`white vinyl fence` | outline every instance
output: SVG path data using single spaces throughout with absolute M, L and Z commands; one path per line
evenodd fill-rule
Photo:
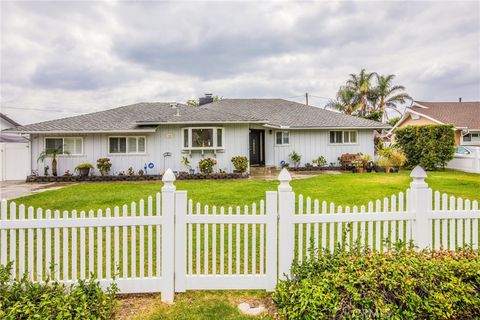
M 117 283 L 122 293 L 161 292 L 163 301 L 173 302 L 174 292 L 183 292 L 189 289 L 257 289 L 274 290 L 279 277 L 289 273 L 292 260 L 302 261 L 320 250 L 336 250 L 340 245 L 347 250 L 360 250 L 367 247 L 377 251 L 387 251 L 396 243 L 414 241 L 419 248 L 455 249 L 467 246 L 478 250 L 480 215 L 477 201 L 464 200 L 432 191 L 425 182 L 426 173 L 418 166 L 411 173 L 413 180 L 408 190 L 362 206 L 336 206 L 335 204 L 295 195 L 289 183 L 292 178 L 285 168 L 280 174 L 278 191 L 268 191 L 264 200 L 241 207 L 220 207 L 204 205 L 188 200 L 186 191 L 175 191 L 173 171 L 169 170 L 164 174 L 162 192 L 151 198 L 112 209 L 84 212 L 34 209 L 3 200 L 1 204 L 0 235 L 0 262 L 5 265 L 9 261 L 13 262 L 12 276 L 20 277 L 26 273 L 33 281 L 41 281 L 49 276 L 68 284 L 95 276 L 104 287 L 113 281 Z

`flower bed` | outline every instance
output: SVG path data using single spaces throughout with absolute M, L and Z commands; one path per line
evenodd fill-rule
M 310 166 L 311 167 L 292 167 L 286 168 L 290 171 L 321 171 L 330 170 L 341 171 L 343 170 L 341 166 L 337 166 L 317 167 Z
M 60 182 L 101 182 L 124 181 L 144 181 L 161 180 L 163 175 L 118 175 L 112 176 L 85 176 L 73 175 L 71 176 L 28 176 L 25 182 L 37 183 Z M 212 179 L 216 180 L 219 179 L 235 179 L 248 178 L 249 175 L 237 173 L 218 173 L 202 174 L 198 173 L 194 174 L 190 174 L 186 172 L 175 173 L 177 180 L 189 180 Z

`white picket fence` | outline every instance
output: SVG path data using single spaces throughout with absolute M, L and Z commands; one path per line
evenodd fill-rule
M 4 200 L 1 204 L 0 235 L 0 262 L 5 265 L 9 261 L 13 262 L 12 275 L 19 278 L 26 273 L 33 281 L 41 281 L 49 276 L 68 284 L 95 276 L 104 288 L 114 280 L 122 293 L 161 292 L 163 301 L 173 302 L 174 292 L 183 292 L 189 289 L 257 289 L 274 290 L 278 279 L 289 272 L 292 261 L 301 261 L 321 250 L 336 250 L 340 246 L 346 250 L 361 250 L 366 247 L 378 251 L 387 251 L 396 243 L 413 241 L 420 248 L 448 249 L 453 250 L 467 246 L 478 250 L 480 215 L 477 201 L 464 200 L 432 191 L 425 182 L 426 173 L 418 166 L 412 172 L 413 181 L 407 191 L 361 206 L 339 206 L 300 195 L 296 197 L 289 183 L 291 178 L 287 170 L 280 172 L 278 191 L 267 191 L 265 200 L 241 207 L 211 207 L 188 200 L 186 191 L 176 191 L 173 172 L 169 169 L 163 177 L 164 187 L 155 197 L 112 209 L 84 212 L 35 209 Z

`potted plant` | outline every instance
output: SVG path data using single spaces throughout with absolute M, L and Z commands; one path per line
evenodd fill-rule
M 112 165 L 109 158 L 100 158 L 98 159 L 97 160 L 97 167 L 99 170 L 101 175 L 104 176 L 108 175 Z
M 189 160 L 187 156 L 183 156 L 180 162 L 185 166 L 190 174 L 194 174 L 195 172 L 194 168 L 193 170 L 192 168 Z
M 353 163 L 355 167 L 355 171 L 358 173 L 363 173 L 364 169 L 364 162 L 361 160 L 355 160 Z
M 235 169 L 234 172 L 243 174 L 244 173 L 247 171 L 248 167 L 248 158 L 245 156 L 236 156 L 231 158 L 231 161 Z
M 392 162 L 391 161 L 388 157 L 384 156 L 380 156 L 377 162 L 378 166 L 383 167 L 385 171 L 385 173 L 389 173 L 392 166 Z
M 201 173 L 205 174 L 209 174 L 213 173 L 214 166 L 217 164 L 217 160 L 213 158 L 204 158 L 199 161 L 199 169 Z
M 298 167 L 300 164 L 301 159 L 301 155 L 296 152 L 297 151 L 292 151 L 289 155 L 290 160 L 292 160 L 294 164 L 295 168 L 299 168 Z
M 129 167 L 127 170 L 127 175 L 130 176 L 131 176 L 135 175 L 135 171 L 134 171 L 133 167 Z
M 393 149 L 393 150 L 390 156 L 390 160 L 392 165 L 395 169 L 395 172 L 398 172 L 403 165 L 405 164 L 406 160 L 406 156 L 402 150 L 398 149 Z
M 52 159 L 52 174 L 53 176 L 57 176 L 57 156 L 60 154 L 68 155 L 71 153 L 67 152 L 69 151 L 63 150 L 63 146 L 59 146 L 58 148 L 48 149 L 43 150 L 40 154 L 37 160 L 37 161 L 41 161 L 43 162 L 47 157 L 51 157 Z M 47 169 L 45 172 L 49 171 Z M 45 167 L 46 168 L 49 166 Z
M 90 171 L 90 169 L 92 169 L 94 168 L 92 164 L 88 163 L 84 163 L 77 165 L 75 168 L 75 172 L 78 172 L 79 175 L 83 177 L 85 177 L 89 175 Z

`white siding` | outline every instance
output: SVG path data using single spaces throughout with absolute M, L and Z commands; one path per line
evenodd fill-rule
M 88 162 L 95 166 L 98 158 L 107 157 L 111 159 L 112 165 L 111 174 L 116 174 L 121 171 L 126 172 L 131 165 L 137 173 L 146 164 L 153 162 L 155 166 L 152 170 L 148 169 L 148 174 L 158 174 L 164 171 L 164 152 L 170 152 L 173 156 L 165 158 L 165 168 L 169 167 L 176 171 L 187 171 L 180 163 L 181 157 L 189 153 L 182 153 L 182 126 L 162 126 L 154 133 L 124 134 L 127 135 L 147 136 L 146 153 L 141 155 L 127 154 L 108 154 L 108 136 L 122 136 L 122 134 L 104 134 L 36 135 L 32 135 L 32 169 L 37 170 L 42 176 L 45 164 L 51 167 L 51 159 L 47 158 L 44 163 L 37 161 L 38 156 L 44 148 L 44 138 L 55 136 L 79 136 L 84 138 L 84 155 L 78 156 L 58 156 L 58 175 L 62 175 L 68 170 L 73 173 L 75 166 L 81 163 Z M 233 170 L 230 160 L 233 156 L 242 155 L 248 156 L 248 125 L 225 125 L 225 150 L 216 154 L 218 162 L 216 169 L 225 169 L 229 172 Z M 196 168 L 201 157 L 200 151 L 194 151 L 190 160 L 192 167 Z M 205 157 L 213 157 L 212 151 L 205 151 Z M 99 174 L 97 169 L 94 174 Z
M 273 157 L 267 156 L 268 165 L 279 166 L 282 160 L 292 165 L 288 155 L 294 150 L 302 156 L 301 165 L 303 166 L 306 162 L 310 163 L 320 156 L 324 156 L 328 163 L 338 163 L 338 157 L 345 153 L 357 153 L 359 152 L 370 155 L 373 159 L 374 153 L 374 139 L 373 130 L 358 130 L 358 143 L 351 145 L 333 145 L 329 144 L 329 130 L 289 130 L 290 145 L 286 146 L 279 146 L 275 145 L 275 131 L 270 135 L 267 129 L 266 140 L 266 148 L 271 148 L 266 150 L 267 154 L 273 154 Z

